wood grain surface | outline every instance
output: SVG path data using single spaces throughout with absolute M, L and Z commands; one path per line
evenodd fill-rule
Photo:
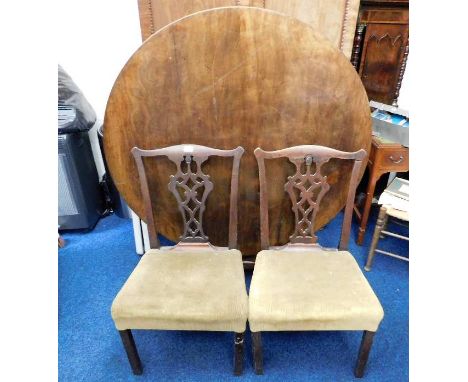
M 343 54 L 307 25 L 293 18 L 260 8 L 229 7 L 203 11 L 178 20 L 153 35 L 134 53 L 117 78 L 108 101 L 104 123 L 104 147 L 111 174 L 119 190 L 132 209 L 144 219 L 144 210 L 135 163 L 130 151 L 135 146 L 144 149 L 154 149 L 177 144 L 190 143 L 231 150 L 239 145 L 246 149 L 240 166 L 239 245 L 244 255 L 253 255 L 260 249 L 258 169 L 253 152 L 257 146 L 265 150 L 276 150 L 291 146 L 311 144 L 327 146 L 344 151 L 370 150 L 371 122 L 367 96 L 358 74 Z M 223 158 L 211 158 L 204 166 L 204 172 L 211 175 L 215 186 L 207 202 L 204 229 L 214 245 L 227 245 L 231 164 Z M 156 225 L 162 234 L 173 240 L 180 236 L 182 225 L 175 199 L 168 189 L 169 175 L 175 173 L 175 166 L 168 160 L 162 158 L 145 161 L 150 181 L 150 190 L 156 194 L 154 208 Z M 293 228 L 291 206 L 284 194 L 284 185 L 294 166 L 286 160 L 276 159 L 269 162 L 266 169 L 269 179 L 276 179 L 269 186 L 270 228 L 270 245 L 286 244 Z M 322 169 L 331 187 L 321 204 L 316 221 L 317 229 L 329 222 L 345 205 L 349 180 L 352 167 L 339 161 L 330 161 Z
M 211 8 L 233 6 L 247 6 L 263 8 L 279 12 L 296 18 L 311 25 L 349 58 L 351 54 L 360 0 L 138 0 L 141 31 L 143 41 L 160 29 L 172 22 L 190 14 Z

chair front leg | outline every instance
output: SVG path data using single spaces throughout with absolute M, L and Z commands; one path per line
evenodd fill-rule
M 138 375 L 142 375 L 142 367 L 141 363 L 136 347 L 131 331 L 130 329 L 119 331 L 125 350 L 133 372 L 133 374 Z
M 238 376 L 242 375 L 243 371 L 244 355 L 244 336 L 245 332 L 241 333 L 235 333 L 234 346 L 234 375 Z
M 379 214 L 377 219 L 375 228 L 367 260 L 366 264 L 364 268 L 366 271 L 370 271 L 375 254 L 375 250 L 376 250 L 381 233 L 386 222 L 387 221 L 386 208 L 382 206 L 379 211 Z
M 263 373 L 263 353 L 261 336 L 261 332 L 253 332 L 251 333 L 252 339 L 252 350 L 253 354 L 254 364 L 255 373 L 258 375 L 262 375 Z
M 354 374 L 356 378 L 362 378 L 364 374 L 365 367 L 367 363 L 369 355 L 373 341 L 373 338 L 376 332 L 368 331 L 364 331 L 360 347 L 357 361 Z

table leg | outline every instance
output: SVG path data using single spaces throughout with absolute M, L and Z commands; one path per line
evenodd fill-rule
M 357 241 L 357 245 L 362 245 L 363 242 L 371 206 L 376 184 L 378 180 L 382 174 L 377 172 L 373 172 L 371 168 L 370 176 L 366 192 L 366 197 L 364 205 L 364 209 L 362 213 Z

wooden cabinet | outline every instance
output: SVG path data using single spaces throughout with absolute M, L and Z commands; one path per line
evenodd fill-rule
M 352 57 L 352 62 L 358 71 L 368 94 L 368 99 L 396 106 L 408 56 L 409 46 L 409 21 L 408 0 L 363 0 L 360 7 Z

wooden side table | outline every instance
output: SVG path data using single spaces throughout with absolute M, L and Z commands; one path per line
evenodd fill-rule
M 376 183 L 383 174 L 391 172 L 404 172 L 409 171 L 409 148 L 403 146 L 399 144 L 395 143 L 386 142 L 376 137 L 373 137 L 368 163 L 369 173 L 369 180 L 366 192 L 366 196 L 362 213 L 358 209 L 355 204 L 354 211 L 360 221 L 360 224 L 357 241 L 357 245 L 362 245 L 364 238 L 373 197 L 375 189 Z

